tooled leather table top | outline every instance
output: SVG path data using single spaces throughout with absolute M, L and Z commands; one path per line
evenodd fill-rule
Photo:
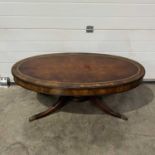
M 54 54 L 49 54 L 36 56 L 27 58 L 20 61 L 15 64 L 12 68 L 12 73 L 16 83 L 24 87 L 24 83 L 28 85 L 32 85 L 49 89 L 50 94 L 52 94 L 52 89 L 68 91 L 71 90 L 86 90 L 112 88 L 118 87 L 124 85 L 128 85 L 142 79 L 145 73 L 144 67 L 137 62 L 123 57 L 102 54 L 90 53 L 58 53 Z

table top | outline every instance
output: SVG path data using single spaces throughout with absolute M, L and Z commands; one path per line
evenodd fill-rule
M 19 85 L 23 87 L 34 91 L 48 94 L 61 95 L 83 96 L 92 95 L 99 95 L 116 93 L 126 91 L 135 87 L 139 85 L 145 73 L 144 67 L 139 63 L 129 59 L 122 57 L 102 54 L 92 53 L 56 53 L 52 54 L 49 54 L 30 57 L 22 60 L 13 65 L 12 69 L 12 73 L 14 77 L 15 82 Z

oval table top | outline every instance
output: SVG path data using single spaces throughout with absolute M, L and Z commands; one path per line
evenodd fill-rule
M 129 90 L 139 85 L 143 78 L 145 71 L 143 66 L 137 62 L 123 57 L 102 54 L 92 53 L 56 53 L 52 54 L 49 54 L 30 57 L 22 60 L 13 65 L 12 69 L 12 73 L 14 77 L 15 82 L 19 85 L 27 89 L 42 93 L 56 95 L 80 96 L 101 95 L 108 94 L 117 93 Z

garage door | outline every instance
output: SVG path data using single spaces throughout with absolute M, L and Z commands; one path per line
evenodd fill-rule
M 146 74 L 145 79 L 155 79 L 155 70 L 154 72 L 155 64 L 155 0 L 78 0 L 0 0 L 0 76 L 9 76 L 12 80 L 11 71 L 11 67 L 16 61 L 33 55 L 58 52 L 94 52 L 119 55 L 134 59 L 138 61 L 144 65 L 146 69 Z M 86 33 L 86 26 L 89 25 L 94 26 L 94 33 Z

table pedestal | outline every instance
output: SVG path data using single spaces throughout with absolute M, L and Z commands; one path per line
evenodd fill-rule
M 44 117 L 55 112 L 59 110 L 68 103 L 73 100 L 78 102 L 81 101 L 81 102 L 85 101 L 89 101 L 93 104 L 99 108 L 107 114 L 111 115 L 118 118 L 125 120 L 128 120 L 128 118 L 122 114 L 118 113 L 114 111 L 110 108 L 103 102 L 101 97 L 100 96 L 96 96 L 80 97 L 64 96 L 60 96 L 62 97 L 59 97 L 57 101 L 53 104 L 55 105 L 50 106 L 47 110 L 32 116 L 32 117 L 29 118 L 29 121 L 33 121 Z

